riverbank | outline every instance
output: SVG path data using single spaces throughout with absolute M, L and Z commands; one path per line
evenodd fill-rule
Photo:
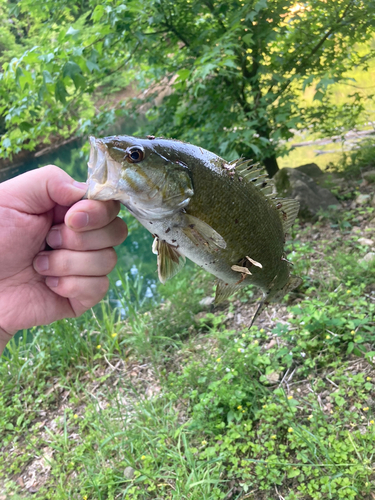
M 0 365 L 0 425 L 4 431 L 1 445 L 0 486 L 2 500 L 13 498 L 58 499 L 153 499 L 226 500 L 231 498 L 257 500 L 326 500 L 373 500 L 375 493 L 373 446 L 375 435 L 375 269 L 368 256 L 375 251 L 375 216 L 372 204 L 373 184 L 344 180 L 336 191 L 343 208 L 312 223 L 297 223 L 287 244 L 288 257 L 294 264 L 294 273 L 303 277 L 303 284 L 279 305 L 270 307 L 251 330 L 246 326 L 255 309 L 258 291 L 250 287 L 217 309 L 209 304 L 213 294 L 212 277 L 188 267 L 160 289 L 162 304 L 147 310 L 128 301 L 126 292 L 119 298 L 128 318 L 122 321 L 105 300 L 99 308 L 77 320 L 67 320 L 34 330 L 32 343 L 25 338 L 13 343 Z M 136 294 L 130 277 L 122 283 Z

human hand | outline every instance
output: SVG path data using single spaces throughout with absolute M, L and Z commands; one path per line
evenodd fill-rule
M 119 202 L 109 201 L 81 200 L 86 190 L 85 184 L 75 182 L 67 173 L 55 166 L 45 166 L 0 184 L 0 354 L 13 334 L 22 329 L 50 323 L 59 319 L 78 316 L 101 300 L 106 294 L 109 284 L 107 276 L 114 267 L 117 259 L 113 246 L 120 244 L 127 236 L 127 225 L 117 216 L 120 208 Z M 46 251 L 47 245 L 53 249 Z

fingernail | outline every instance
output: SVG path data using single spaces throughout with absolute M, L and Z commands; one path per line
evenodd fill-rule
M 79 229 L 83 228 L 87 226 L 89 222 L 89 217 L 87 213 L 83 212 L 75 212 L 69 219 L 69 224 L 72 228 Z
M 77 187 L 83 190 L 87 190 L 88 188 L 88 187 L 87 183 L 85 183 L 81 182 L 75 181 L 73 182 L 73 186 Z
M 42 272 L 48 270 L 49 268 L 49 257 L 45 255 L 41 256 L 39 256 L 35 259 L 34 263 L 34 267 L 38 272 Z
M 59 278 L 57 277 L 47 277 L 45 281 L 46 285 L 51 288 L 56 287 L 57 287 L 59 282 Z
M 62 243 L 62 239 L 61 232 L 59 229 L 52 229 L 49 233 L 46 238 L 47 242 L 50 247 L 55 248 L 61 247 Z

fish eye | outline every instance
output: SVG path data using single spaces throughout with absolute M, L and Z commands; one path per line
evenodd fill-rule
M 144 151 L 138 147 L 133 147 L 128 149 L 126 159 L 129 163 L 137 163 L 143 160 L 144 158 Z

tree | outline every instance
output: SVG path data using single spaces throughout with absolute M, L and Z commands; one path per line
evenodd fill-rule
M 319 130 L 325 115 L 340 117 L 344 126 L 353 126 L 362 111 L 360 92 L 356 92 L 347 106 L 336 106 L 327 97 L 333 84 L 345 80 L 348 70 L 360 66 L 365 69 L 375 52 L 370 49 L 362 55 L 360 47 L 372 38 L 375 27 L 375 0 L 312 0 L 302 3 L 286 0 L 102 0 L 47 2 L 43 3 L 21 0 L 16 3 L 18 23 L 26 11 L 30 13 L 42 43 L 5 65 L 0 83 L 0 111 L 6 118 L 7 130 L 2 139 L 2 156 L 15 151 L 20 147 L 33 147 L 39 138 L 58 131 L 63 135 L 95 131 L 106 111 L 96 120 L 92 97 L 99 85 L 111 85 L 116 75 L 122 77 L 124 84 L 136 80 L 139 88 L 150 88 L 149 99 L 159 92 L 158 82 L 167 81 L 172 90 L 158 106 L 150 108 L 147 113 L 154 134 L 170 136 L 190 141 L 217 152 L 227 158 L 243 156 L 262 160 L 271 176 L 278 170 L 276 158 L 281 139 L 288 139 L 292 134 L 291 129 L 306 127 L 311 123 Z M 315 106 L 301 110 L 301 93 L 308 85 L 315 85 Z M 133 115 L 139 102 L 135 101 L 132 110 Z

